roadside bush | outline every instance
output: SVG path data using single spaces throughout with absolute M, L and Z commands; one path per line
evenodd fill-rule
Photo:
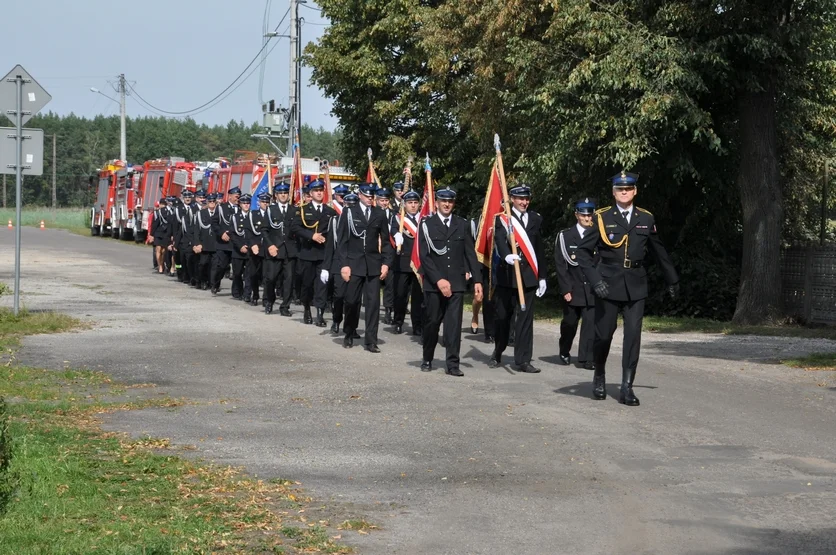
M 17 489 L 19 481 L 18 474 L 11 469 L 11 463 L 13 452 L 13 448 L 6 403 L 4 398 L 0 396 L 0 516 L 6 512 Z

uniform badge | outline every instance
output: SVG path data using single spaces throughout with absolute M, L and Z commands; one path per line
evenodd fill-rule
M 574 254 L 572 254 L 571 257 L 571 259 L 574 259 L 572 260 L 576 259 L 576 255 Z
M 609 237 L 610 240 L 614 240 L 615 235 L 612 233 L 610 233 L 608 237 Z

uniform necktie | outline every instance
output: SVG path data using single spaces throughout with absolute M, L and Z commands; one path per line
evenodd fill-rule
M 365 209 L 365 217 L 368 222 L 370 215 L 370 210 L 367 206 Z
M 282 217 L 284 218 L 286 214 L 286 207 L 282 206 L 281 209 Z
M 316 212 L 319 214 L 321 214 L 321 205 L 317 205 L 315 208 Z
M 444 221 L 444 225 L 448 227 L 449 227 L 449 222 L 450 218 L 445 218 Z
M 624 218 L 629 224 L 629 219 L 630 211 L 628 210 L 624 210 L 623 212 L 622 210 L 622 215 Z

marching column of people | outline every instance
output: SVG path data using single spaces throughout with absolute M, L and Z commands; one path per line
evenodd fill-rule
M 298 293 L 303 309 L 303 322 L 326 328 L 325 312 L 331 307 L 331 335 L 343 334 L 342 346 L 350 349 L 358 338 L 369 353 L 380 353 L 378 332 L 382 291 L 385 324 L 391 324 L 393 334 L 402 334 L 409 313 L 412 334 L 422 339 L 421 371 L 431 372 L 442 323 L 446 374 L 459 377 L 462 322 L 465 292 L 472 286 L 474 312 L 470 330 L 477 334 L 480 307 L 485 317 L 485 341 L 494 345 L 487 367 L 500 367 L 505 349 L 513 345 L 515 371 L 535 374 L 541 370 L 534 366 L 534 303 L 547 292 L 543 218 L 530 208 L 532 189 L 527 184 L 510 188 L 507 211 L 481 217 L 493 229 L 494 269 L 478 262 L 475 247 L 478 226 L 454 214 L 457 193 L 446 186 L 435 192 L 436 213 L 420 218 L 421 196 L 396 182 L 391 193 L 368 182 L 359 185 L 359 196 L 341 184 L 333 189 L 333 201 L 324 203 L 326 182 L 318 179 L 305 187 L 301 207 L 291 203 L 289 184 L 282 182 L 255 199 L 236 188 L 228 190 L 225 203 L 222 195 L 197 191 L 162 199 L 152 214 L 149 242 L 153 243 L 154 271 L 217 296 L 225 276 L 231 280 L 230 296 L 254 306 L 261 304 L 268 315 L 280 297 L 279 315 L 291 317 L 290 305 Z M 575 224 L 557 233 L 554 246 L 557 288 L 564 310 L 557 347 L 558 365 L 570 365 L 571 351 L 580 328 L 576 364 L 593 372 L 593 399 L 606 400 L 606 367 L 619 313 L 623 316 L 624 332 L 619 402 L 632 407 L 640 404 L 633 390 L 639 359 L 642 321 L 648 292 L 646 264 L 649 252 L 660 266 L 671 296 L 677 295 L 679 277 L 660 239 L 653 214 L 633 204 L 637 191 L 637 176 L 623 171 L 611 179 L 615 205 L 596 210 L 595 201 L 587 197 L 574 204 Z M 363 336 L 359 335 L 361 306 L 364 310 Z

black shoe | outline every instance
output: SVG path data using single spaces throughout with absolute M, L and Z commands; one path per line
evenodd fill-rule
M 523 373 L 540 373 L 541 371 L 540 369 L 533 366 L 529 363 L 522 363 L 524 364 L 517 365 L 516 368 L 517 371 Z
M 595 370 L 595 365 L 593 361 L 587 361 L 582 363 L 581 363 L 584 369 L 591 370 Z
M 485 337 L 485 342 L 490 343 L 494 343 L 495 341 L 495 339 L 493 335 L 490 335 L 486 334 Z
M 248 303 L 248 304 L 252 302 L 252 297 L 250 296 L 245 296 L 241 299 L 246 303 Z
M 242 297 L 237 295 L 232 295 L 232 299 L 241 301 Z
M 304 307 L 304 315 L 303 320 L 305 324 L 312 324 L 313 320 L 309 306 Z
M 634 395 L 631 384 L 622 384 L 619 399 L 619 403 L 629 406 L 639 406 L 640 404 L 639 399 Z
M 315 324 L 318 327 L 325 327 L 328 325 L 327 324 L 324 318 L 324 309 L 317 308 L 317 314 Z
M 432 366 L 431 361 L 423 361 L 420 368 L 422 372 L 429 372 L 432 370 Z
M 248 303 L 252 306 L 258 306 L 260 302 L 258 298 L 254 298 L 256 299 L 253 299 Z
M 607 396 L 606 389 L 606 385 L 605 374 L 603 370 L 601 371 L 596 370 L 593 379 L 593 399 L 598 400 L 605 400 Z
M 556 362 L 560 365 L 569 365 L 572 358 L 568 355 L 564 355 L 560 354 L 559 356 L 558 354 L 558 362 Z
M 479 331 L 478 325 L 476 326 L 471 325 L 471 332 L 474 336 L 475 335 L 479 333 Z
M 454 369 L 447 368 L 445 372 L 447 374 L 453 376 L 460 377 L 464 376 L 464 373 L 458 368 L 452 368 Z
M 492 353 L 491 357 L 488 363 L 488 367 L 491 368 L 496 368 L 500 366 L 501 366 L 501 355 L 500 355 L 495 352 L 493 353 Z
M 353 338 L 350 334 L 346 334 L 343 341 L 343 347 L 346 348 L 352 348 L 353 346 Z
M 331 333 L 337 335 L 340 333 L 340 323 L 336 321 L 332 323 L 331 329 Z
M 365 345 L 364 348 L 367 351 L 371 353 L 379 353 L 381 352 L 377 345 L 376 344 L 372 344 L 370 345 Z
M 355 331 L 352 335 L 352 339 L 361 339 L 362 337 L 359 333 Z
M 403 325 L 401 324 L 396 324 L 394 327 L 393 333 L 396 334 L 402 334 L 403 332 Z
M 273 309 L 273 304 L 268 302 L 264 308 L 265 315 L 266 314 L 271 314 Z
M 219 291 L 219 288 L 217 287 L 213 288 L 212 287 L 211 294 L 214 296 L 218 295 Z
M 279 312 L 280 316 L 288 317 L 292 317 L 292 312 L 286 307 L 282 307 L 280 306 Z
M 203 283 L 201 287 L 202 290 L 209 290 L 209 284 L 207 283 Z
M 412 333 L 413 336 L 422 336 L 423 334 L 422 328 L 420 327 L 414 327 Z
M 391 325 L 392 323 L 392 309 L 390 308 L 385 308 L 385 314 L 383 319 L 383 323 L 386 325 Z

